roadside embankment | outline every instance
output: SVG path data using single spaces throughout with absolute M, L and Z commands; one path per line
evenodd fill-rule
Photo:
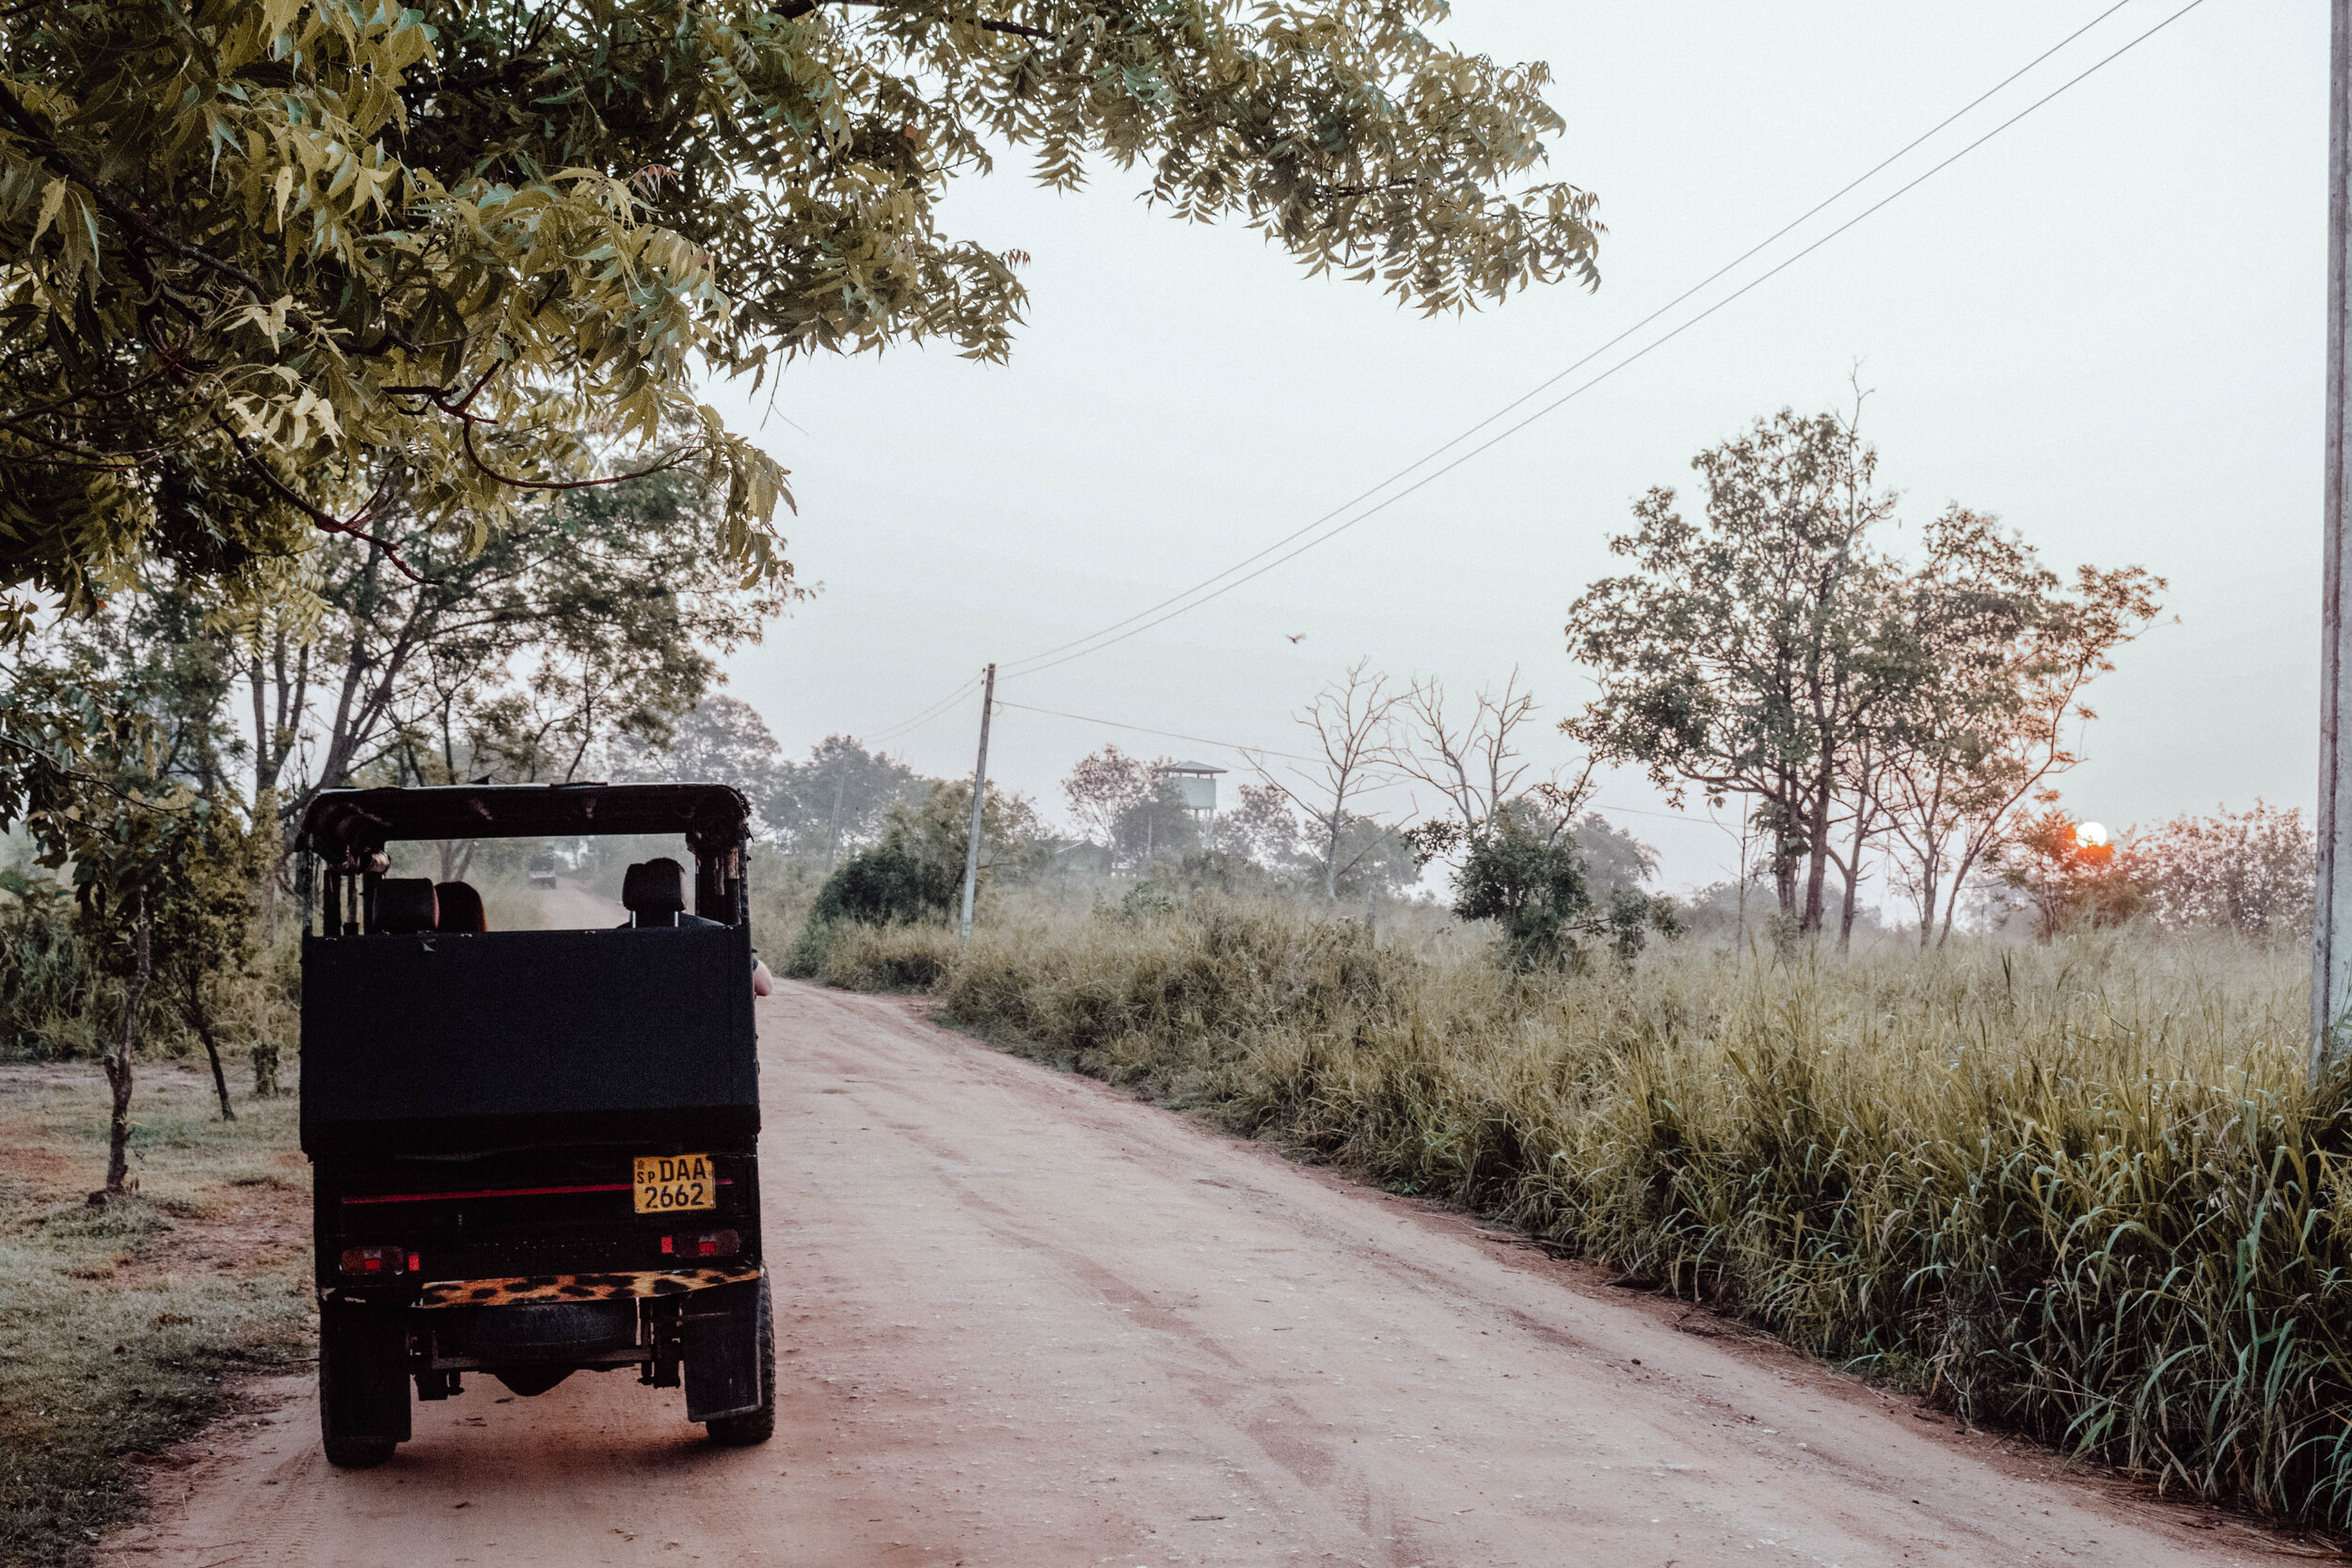
M 2352 1521 L 2352 1135 L 2342 1086 L 2312 1096 L 2301 1083 L 2307 958 L 2295 947 L 2107 932 L 2038 948 L 1987 944 L 1792 959 L 1678 945 L 1574 974 L 1508 976 L 1466 941 L 1381 940 L 1295 907 L 1201 902 L 1160 914 L 1004 919 L 962 948 L 940 927 L 835 927 L 802 944 L 802 972 L 850 990 L 927 990 L 947 1020 L 1004 1045 L 1343 1164 L 1378 1183 L 1462 1204 L 1617 1268 L 1629 1281 L 1709 1300 L 1818 1354 L 2185 1494 L 2339 1528 Z

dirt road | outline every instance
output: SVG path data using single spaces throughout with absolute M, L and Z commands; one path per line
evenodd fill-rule
M 296 1381 L 264 1423 L 199 1442 L 194 1466 L 159 1479 L 157 1516 L 102 1554 L 119 1564 L 545 1565 L 612 1564 L 988 1565 L 1280 1563 L 1408 1565 L 2130 1564 L 2141 1568 L 2278 1560 L 2284 1548 L 2250 1529 L 2060 1477 L 2049 1463 L 1919 1418 L 1912 1407 L 1806 1367 L 1773 1348 L 1678 1331 L 1679 1308 L 1600 1287 L 1594 1275 L 1483 1237 L 1470 1226 L 1214 1136 L 1104 1087 L 1011 1059 L 919 1022 L 911 1004 L 787 986 L 760 1006 L 768 1109 L 764 1174 L 781 1358 L 780 1434 L 765 1449 L 716 1449 L 683 1421 L 678 1394 L 584 1372 L 534 1401 L 477 1379 L 456 1402 L 417 1406 L 416 1438 L 380 1470 L 335 1473 L 318 1452 L 312 1400 Z

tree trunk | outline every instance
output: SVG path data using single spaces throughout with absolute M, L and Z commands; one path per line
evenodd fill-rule
M 103 1061 L 103 1069 L 112 1092 L 109 1155 L 104 1196 L 120 1196 L 127 1191 L 127 1150 L 131 1129 L 129 1113 L 133 1095 L 133 1054 L 137 1044 L 142 1006 L 152 974 L 150 927 L 142 897 L 135 927 L 135 970 L 127 993 L 116 1048 Z
M 1804 904 L 1799 930 L 1806 934 L 1817 933 L 1823 927 L 1829 847 L 1829 819 L 1834 799 L 1829 779 L 1825 775 L 1818 785 L 1807 826 L 1808 862 Z
M 1841 955 L 1850 952 L 1851 932 L 1857 914 L 1859 877 L 1874 815 L 1866 778 L 1857 796 L 1853 837 L 1845 864 L 1841 867 L 1844 882 L 1838 946 Z
M 1948 942 L 1958 898 L 1964 885 L 1966 877 L 1976 859 L 1974 852 L 1963 852 L 1961 862 L 1955 869 L 1946 899 L 1941 930 L 1937 942 L 1939 947 Z
M 1933 862 L 1930 860 L 1922 863 L 1919 899 L 1920 922 L 1919 946 L 1924 951 L 1930 946 L 1936 924 L 1939 882 L 1933 867 Z
M 184 966 L 186 970 L 185 993 L 182 1000 L 183 1014 L 206 1049 L 224 1122 L 237 1119 L 230 1096 L 215 1031 L 202 993 L 202 974 L 199 968 Z

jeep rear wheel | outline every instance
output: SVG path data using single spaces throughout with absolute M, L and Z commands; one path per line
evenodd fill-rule
M 405 1333 L 402 1313 L 358 1304 L 330 1302 L 322 1307 L 320 1324 L 319 1387 L 323 1448 L 330 1464 L 342 1468 L 366 1468 L 384 1464 L 410 1433 Z
M 760 1402 L 757 1407 L 742 1414 L 716 1418 L 705 1423 L 710 1439 L 725 1446 L 750 1446 L 767 1442 L 773 1434 L 775 1423 L 775 1379 L 772 1325 L 769 1277 L 763 1273 L 757 1285 L 755 1328 Z

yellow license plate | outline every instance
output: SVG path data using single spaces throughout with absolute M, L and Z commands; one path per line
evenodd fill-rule
M 717 1182 L 708 1154 L 686 1154 L 669 1156 L 637 1157 L 634 1162 L 634 1202 L 637 1214 L 715 1209 Z

